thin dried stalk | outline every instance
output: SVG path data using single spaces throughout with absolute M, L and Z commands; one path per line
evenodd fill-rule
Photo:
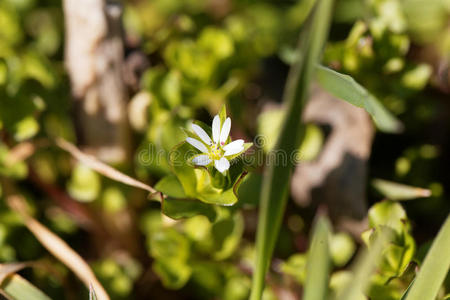
M 104 288 L 97 279 L 88 264 L 84 261 L 82 257 L 75 252 L 70 246 L 59 237 L 35 219 L 28 213 L 26 203 L 22 196 L 16 195 L 12 195 L 7 198 L 8 205 L 22 216 L 25 225 L 33 234 L 42 245 L 54 256 L 64 264 L 77 275 L 77 276 L 88 288 L 92 284 L 97 294 L 98 300 L 108 300 L 110 299 Z
M 101 174 L 111 179 L 125 184 L 131 186 L 145 190 L 153 194 L 157 192 L 154 188 L 125 174 L 124 174 L 100 161 L 94 157 L 90 155 L 84 153 L 71 143 L 61 138 L 56 139 L 56 143 L 59 147 L 68 152 L 75 158 L 82 163 L 96 171 Z

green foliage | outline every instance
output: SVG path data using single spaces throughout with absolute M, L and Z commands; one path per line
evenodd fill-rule
M 190 246 L 188 240 L 182 235 L 172 228 L 168 228 L 160 232 L 156 232 L 151 237 L 149 243 L 150 250 L 152 255 L 156 260 L 153 266 L 154 271 L 161 277 L 163 284 L 167 287 L 176 289 L 181 287 L 186 283 L 190 276 L 192 271 L 190 267 L 187 263 L 187 260 L 189 256 L 189 248 Z
M 126 299 L 132 292 L 132 288 L 133 281 L 137 279 L 141 274 L 142 270 L 139 264 L 134 260 L 128 257 L 124 257 L 120 260 L 116 260 L 113 258 L 107 258 L 97 261 L 93 264 L 93 268 L 96 274 L 99 278 L 104 286 L 109 292 L 111 297 L 114 299 Z
M 231 166 L 225 176 L 217 171 L 213 166 L 202 167 L 197 167 L 192 163 L 192 159 L 197 156 L 198 151 L 186 142 L 182 142 L 171 150 L 169 160 L 173 171 L 173 175 L 168 175 L 160 180 L 154 187 L 168 197 L 162 196 L 162 210 L 166 215 L 175 219 L 179 219 L 185 217 L 190 217 L 201 214 L 206 216 L 213 222 L 217 214 L 213 205 L 229 206 L 234 204 L 238 201 L 237 192 L 242 179 L 246 172 L 239 160 L 239 156 L 253 144 L 245 143 L 243 152 L 227 157 L 231 162 Z M 226 118 L 226 110 L 224 105 L 219 114 L 222 124 Z M 201 127 L 209 134 L 211 133 L 211 128 L 200 122 L 196 123 Z M 194 134 L 185 130 L 186 136 L 194 138 L 199 138 Z
M 447 218 L 440 231 L 436 237 L 420 269 L 418 274 L 407 294 L 405 300 L 425 299 L 434 299 L 438 293 L 441 285 L 448 273 L 450 268 L 450 259 L 447 253 L 450 246 L 450 217 Z
M 87 167 L 79 163 L 75 168 L 72 173 L 72 177 L 68 183 L 68 190 L 72 197 L 80 201 L 87 202 L 92 201 L 98 197 L 101 187 L 101 183 L 99 175 L 94 171 Z
M 306 269 L 306 277 L 304 294 L 303 296 L 305 300 L 313 300 L 328 299 L 327 292 L 330 266 L 331 262 L 330 255 L 330 247 L 329 243 L 330 225 L 328 220 L 323 217 L 319 217 L 313 233 L 312 241 L 308 253 L 308 257 Z
M 397 120 L 379 103 L 377 99 L 373 96 L 365 89 L 356 82 L 350 76 L 341 74 L 325 67 L 319 66 L 317 69 L 317 79 L 320 85 L 327 91 L 336 97 L 346 101 L 358 107 L 364 108 L 373 118 L 378 128 L 383 131 L 390 132 L 399 132 L 402 127 L 401 123 Z
M 273 300 L 304 291 L 303 299 L 384 300 L 447 299 L 450 288 L 448 277 L 448 210 L 445 158 L 448 153 L 446 112 L 448 89 L 446 73 L 450 43 L 448 30 L 449 0 L 342 0 L 335 3 L 330 40 L 324 41 L 331 0 L 261 1 L 148 0 L 123 2 L 123 77 L 129 104 L 125 108 L 132 133 L 126 144 L 131 158 L 114 167 L 158 190 L 150 195 L 112 181 L 73 159 L 53 144 L 60 136 L 82 147 L 85 142 L 77 129 L 86 125 L 74 113 L 78 104 L 71 103 L 71 87 L 63 66 L 66 40 L 62 0 L 5 0 L 0 2 L 0 263 L 29 261 L 39 267 L 9 276 L 0 283 L 0 294 L 12 299 L 89 298 L 65 265 L 55 262 L 39 241 L 23 228 L 24 220 L 7 206 L 12 195 L 24 195 L 34 217 L 49 228 L 89 262 L 111 299 L 137 299 L 151 293 L 155 298 L 177 298 L 240 300 Z M 379 130 L 371 147 L 372 153 L 367 163 L 369 180 L 386 201 L 374 202 L 381 195 L 368 192 L 368 222 L 361 240 L 344 231 L 334 232 L 325 217 L 313 218 L 316 202 L 324 212 L 327 208 L 314 193 L 322 186 L 314 186 L 311 205 L 299 207 L 289 200 L 290 175 L 296 163 L 321 164 L 321 152 L 338 128 L 321 123 L 301 124 L 300 116 L 313 79 L 325 91 L 368 112 Z M 192 121 L 211 135 L 210 120 L 218 113 L 222 124 L 228 115 L 233 120 L 232 137 L 256 142 L 244 144 L 244 152 L 229 157 L 233 163 L 225 176 L 212 167 L 193 166 L 192 159 L 200 153 L 185 142 L 186 136 L 198 138 L 190 129 Z M 270 156 L 280 150 L 298 154 L 287 166 L 274 166 Z M 279 104 L 286 71 L 291 67 L 283 105 Z M 339 189 L 356 175 L 352 173 L 334 186 Z M 434 230 L 446 216 L 447 220 L 433 242 Z M 341 173 L 338 165 L 327 179 Z M 299 46 L 295 45 L 299 31 L 303 31 Z M 352 233 L 364 229 L 351 225 Z M 351 139 L 352 147 L 361 141 Z M 333 219 L 333 224 L 342 225 L 340 220 Z M 423 197 L 428 199 L 399 202 Z
M 29 282 L 20 276 L 15 274 L 7 278 L 0 284 L 0 288 L 6 297 L 13 299 L 20 300 L 32 299 L 41 300 L 50 300 L 50 298 L 37 288 Z
M 373 231 L 364 233 L 363 237 L 369 247 L 376 235 L 384 231 L 390 232 L 390 238 L 388 242 L 384 247 L 383 252 L 383 257 L 380 264 L 380 268 L 379 277 L 387 281 L 400 276 L 405 272 L 414 255 L 416 246 L 413 238 L 410 233 L 410 228 L 405 211 L 398 203 L 383 201 L 373 206 L 369 211 L 369 224 Z
M 319 2 L 313 15 L 309 32 L 305 33 L 302 46 L 303 54 L 302 60 L 293 66 L 291 73 L 286 86 L 285 103 L 287 111 L 280 133 L 278 137 L 275 150 L 284 151 L 289 157 L 298 147 L 303 137 L 304 129 L 299 117 L 306 102 L 311 78 L 327 35 L 332 1 L 323 0 Z M 292 165 L 272 164 L 268 168 L 264 177 L 261 192 L 261 207 L 259 217 L 256 246 L 257 251 L 256 266 L 253 278 L 252 291 L 250 299 L 255 300 L 261 298 L 263 292 L 264 280 L 272 255 L 287 200 L 287 191 Z
M 374 179 L 372 182 L 375 188 L 390 200 L 408 200 L 418 198 L 431 196 L 431 191 L 427 189 L 424 189 L 396 183 L 380 179 Z
M 352 257 L 356 251 L 356 247 L 355 243 L 350 235 L 344 232 L 339 232 L 331 236 L 330 245 L 330 254 L 332 258 L 333 264 L 337 267 L 341 267 L 346 265 Z

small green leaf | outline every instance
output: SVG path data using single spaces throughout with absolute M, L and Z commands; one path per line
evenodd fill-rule
M 384 278 L 386 282 L 394 278 L 399 277 L 405 272 L 414 256 L 415 250 L 415 243 L 413 238 L 409 234 L 405 234 L 405 236 L 399 245 L 394 242 L 396 241 L 390 243 L 386 245 L 383 253 L 383 258 L 380 265 L 380 277 Z
M 287 274 L 293 276 L 298 283 L 303 284 L 305 280 L 306 276 L 307 255 L 303 254 L 295 254 L 291 256 L 290 256 L 288 260 L 285 262 L 281 264 L 281 268 L 282 272 Z
M 427 197 L 431 197 L 431 192 L 429 189 L 425 189 L 406 185 L 380 179 L 374 179 L 372 182 L 373 186 L 381 193 L 390 200 L 408 200 L 418 198 Z
M 80 201 L 85 202 L 89 202 L 95 200 L 99 195 L 101 188 L 101 181 L 99 175 L 94 171 L 88 167 L 80 163 L 79 163 L 72 172 L 72 176 L 67 186 L 69 192 L 71 196 Z
M 14 124 L 13 130 L 14 132 L 14 138 L 18 141 L 22 141 L 30 138 L 34 136 L 38 133 L 39 129 L 39 124 L 33 116 L 26 116 L 26 117 Z
M 150 236 L 149 244 L 150 250 L 151 255 L 156 259 L 170 259 L 182 261 L 187 261 L 190 253 L 190 248 L 189 243 L 186 237 L 173 228 L 169 227 L 155 232 Z
M 166 102 L 170 108 L 174 108 L 180 105 L 182 100 L 181 95 L 181 91 L 180 74 L 176 71 L 171 71 L 163 78 L 161 85 L 161 96 Z
M 190 253 L 190 247 L 189 242 L 185 236 L 178 232 L 173 228 L 166 228 L 152 234 L 149 242 L 150 252 L 155 261 L 153 264 L 153 270 L 159 275 L 165 287 L 173 289 L 179 289 L 187 282 L 191 274 L 191 269 L 187 263 Z
M 155 185 L 155 189 L 170 197 L 177 198 L 185 198 L 186 196 L 184 192 L 183 187 L 177 177 L 173 175 L 169 175 L 164 177 Z
M 242 215 L 238 213 L 236 213 L 229 218 L 223 219 L 213 224 L 211 231 L 212 238 L 214 241 L 214 245 L 215 251 L 213 255 L 214 259 L 219 260 L 223 260 L 227 258 L 232 255 L 239 245 L 243 233 L 244 227 L 244 221 Z
M 372 228 L 378 228 L 384 226 L 391 228 L 396 231 L 397 234 L 401 234 L 405 227 L 404 221 L 408 219 L 406 213 L 400 204 L 394 202 L 386 201 L 381 202 L 377 203 L 370 208 L 368 213 L 369 225 Z
M 28 173 L 28 167 L 26 163 L 27 162 L 21 161 L 14 162 L 9 159 L 9 149 L 4 144 L 0 143 L 0 175 L 4 176 L 13 177 L 11 178 L 21 179 L 26 177 Z
M 187 199 L 177 199 L 169 197 L 162 200 L 162 212 L 169 217 L 176 220 L 186 218 L 190 218 L 197 215 L 203 215 L 207 217 L 211 222 L 215 221 L 217 215 L 215 210 L 213 206 L 209 204 L 204 203 L 197 200 Z
M 411 89 L 418 90 L 422 90 L 428 82 L 429 79 L 433 71 L 432 67 L 426 64 L 420 64 L 413 68 L 413 69 L 406 72 L 405 73 L 402 77 L 402 81 L 403 85 Z
M 195 198 L 196 194 L 197 180 L 196 178 L 195 169 L 187 163 L 191 156 L 195 155 L 199 151 L 195 151 L 190 145 L 185 142 L 183 142 L 175 147 L 170 151 L 169 158 L 170 164 L 173 170 L 179 181 L 183 187 L 184 192 L 188 198 L 189 197 Z
M 55 86 L 56 82 L 56 77 L 51 67 L 51 65 L 47 58 L 43 56 L 37 54 L 37 52 L 28 51 L 22 56 L 22 60 L 24 71 L 25 76 L 32 78 L 36 80 L 41 83 L 44 87 L 49 89 Z
M 223 59 L 228 57 L 233 54 L 234 48 L 233 41 L 226 31 L 217 28 L 211 27 L 206 27 L 202 32 L 198 40 L 198 45 L 203 48 L 213 53 L 215 57 L 219 59 Z
M 323 66 L 317 66 L 316 71 L 317 71 L 316 76 L 319 84 L 328 92 L 338 98 L 346 101 L 358 107 L 364 108 L 372 117 L 375 123 L 380 130 L 391 133 L 398 133 L 402 131 L 403 126 L 389 111 L 384 108 L 380 102 L 363 87 L 356 82 L 353 78 L 348 75 L 342 74 Z
M 156 274 L 158 274 L 162 281 L 163 285 L 167 288 L 176 290 L 182 288 L 186 284 L 190 277 L 192 272 L 191 268 L 183 262 L 171 260 L 158 260 L 154 262 L 152 267 Z
M 203 187 L 199 192 L 197 196 L 198 199 L 206 203 L 215 204 L 223 206 L 230 206 L 236 203 L 238 199 L 237 198 L 233 190 L 233 188 L 231 188 L 222 192 L 222 191 L 214 189 L 211 184 L 208 185 Z
M 330 245 L 330 249 L 333 262 L 335 266 L 340 267 L 344 266 L 351 258 L 355 252 L 356 248 L 355 243 L 349 234 L 343 232 L 335 234 L 331 237 Z

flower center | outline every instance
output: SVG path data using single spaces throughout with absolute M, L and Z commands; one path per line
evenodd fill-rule
M 213 160 L 219 160 L 223 155 L 223 151 L 220 145 L 218 144 L 213 144 L 210 148 L 209 157 Z

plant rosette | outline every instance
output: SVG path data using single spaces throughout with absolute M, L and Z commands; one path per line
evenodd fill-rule
M 237 202 L 237 192 L 240 184 L 247 172 L 240 156 L 251 147 L 253 143 L 245 143 L 242 139 L 233 141 L 229 135 L 231 127 L 231 119 L 227 118 L 225 106 L 223 106 L 219 114 L 214 117 L 211 127 L 199 121 L 194 121 L 191 126 L 192 131 L 184 130 L 187 136 L 185 141 L 175 146 L 170 153 L 169 160 L 173 173 L 163 178 L 156 184 L 155 188 L 166 196 L 162 200 L 163 212 L 170 217 L 177 219 L 201 214 L 205 215 L 211 220 L 215 219 L 215 209 L 210 205 L 231 206 Z

